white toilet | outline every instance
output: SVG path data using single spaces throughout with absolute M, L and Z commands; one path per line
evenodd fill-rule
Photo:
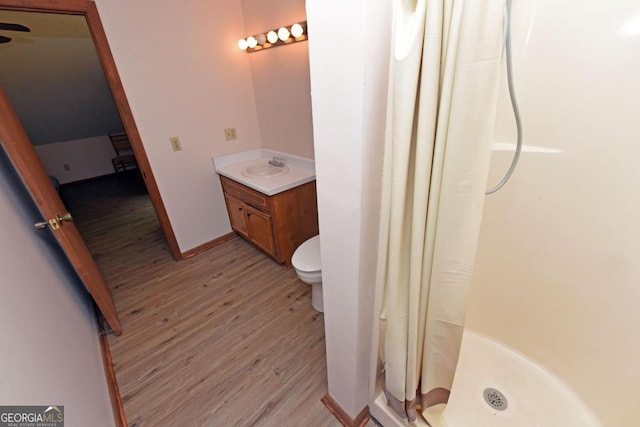
M 291 262 L 299 278 L 304 282 L 312 285 L 312 305 L 315 310 L 323 313 L 322 277 L 320 247 L 320 243 L 319 234 L 302 243 L 295 251 L 292 257 Z

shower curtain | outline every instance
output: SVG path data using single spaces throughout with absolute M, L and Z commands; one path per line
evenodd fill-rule
M 384 293 L 381 317 L 381 358 L 384 364 L 383 384 L 388 403 L 401 415 L 412 420 L 417 416 L 417 406 L 424 408 L 447 401 L 458 357 L 465 315 L 466 298 L 473 267 L 486 186 L 491 141 L 493 130 L 501 55 L 502 20 L 504 0 L 467 1 L 457 0 L 395 0 L 384 169 L 380 259 L 385 260 L 378 279 L 384 281 Z

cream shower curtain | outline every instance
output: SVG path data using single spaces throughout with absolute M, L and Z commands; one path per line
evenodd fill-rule
M 381 258 L 387 261 L 379 275 L 384 281 L 384 298 L 381 316 L 381 355 L 384 365 L 384 386 L 389 404 L 400 414 L 412 420 L 417 416 L 416 403 L 424 408 L 447 401 L 456 366 L 464 322 L 467 291 L 471 278 L 483 205 L 497 97 L 504 0 L 395 0 L 385 158 L 381 239 Z

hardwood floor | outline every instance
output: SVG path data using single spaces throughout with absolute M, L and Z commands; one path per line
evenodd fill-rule
M 162 235 L 159 225 L 140 179 L 131 174 L 62 187 L 61 194 L 112 290 L 123 328 L 122 336 L 109 335 L 109 344 L 129 426 L 335 426 L 339 424 L 319 401 L 326 392 L 325 346 L 322 314 L 315 312 L 310 305 L 311 287 L 299 281 L 294 271 L 284 269 L 240 238 L 236 238 L 193 258 L 179 262 L 173 261 Z

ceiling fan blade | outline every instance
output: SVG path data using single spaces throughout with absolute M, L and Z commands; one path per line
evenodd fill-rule
M 10 42 L 12 40 L 11 38 L 0 35 L 0 44 L 2 44 Z
M 30 32 L 30 29 L 24 25 L 12 23 L 4 23 L 0 22 L 0 30 L 14 31 L 25 32 Z

